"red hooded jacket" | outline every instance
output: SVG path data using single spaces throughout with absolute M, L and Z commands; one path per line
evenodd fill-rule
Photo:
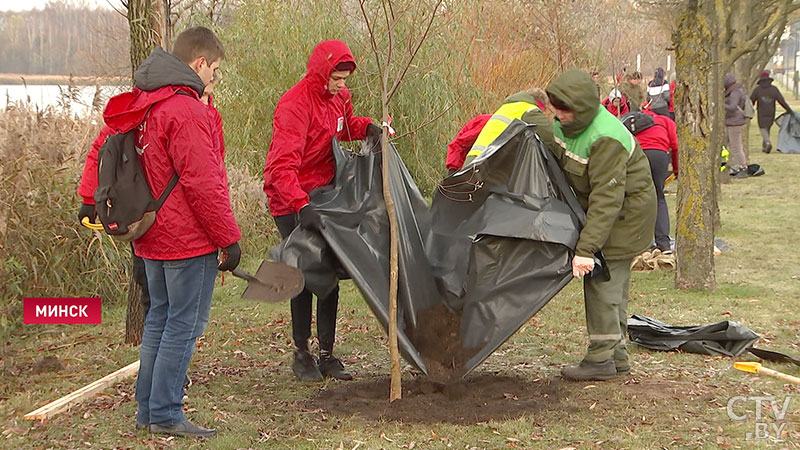
M 273 134 L 267 155 L 264 173 L 264 191 L 268 197 L 271 216 L 279 216 L 296 213 L 309 202 L 308 193 L 314 189 L 331 183 L 336 172 L 331 143 L 334 136 L 340 141 L 360 140 L 365 138 L 367 125 L 372 122 L 370 118 L 354 116 L 350 91 L 345 88 L 335 95 L 331 94 L 327 88 L 329 78 L 336 65 L 345 62 L 355 62 L 351 52 L 345 43 L 335 40 L 321 42 L 315 47 L 308 61 L 306 75 L 282 96 L 276 107 L 273 123 Z
M 136 128 L 137 147 L 143 149 L 141 162 L 153 196 L 158 198 L 175 172 L 179 175 L 179 181 L 158 212 L 155 223 L 143 236 L 134 242 L 134 251 L 138 257 L 157 260 L 170 260 L 190 258 L 210 253 L 239 241 L 242 236 L 231 210 L 226 174 L 223 161 L 224 145 L 219 114 L 214 108 L 205 105 L 198 99 L 203 83 L 187 65 L 158 47 L 136 72 L 136 84 L 149 90 L 135 89 L 110 99 L 103 114 L 106 124 L 90 150 L 78 192 L 84 197 L 84 203 L 93 203 L 92 195 L 97 184 L 97 151 L 108 134 L 123 133 Z M 179 90 L 190 95 L 175 95 Z M 164 72 L 171 75 L 164 79 Z M 165 66 L 173 70 L 161 70 Z
M 461 169 L 468 153 L 484 126 L 492 116 L 492 114 L 481 114 L 470 119 L 459 132 L 452 142 L 450 142 L 447 149 L 446 169 Z
M 674 172 L 678 172 L 678 140 L 675 122 L 668 117 L 656 114 L 649 110 L 641 111 L 649 115 L 653 118 L 656 125 L 639 132 L 635 137 L 643 150 L 653 149 L 667 152 L 671 154 L 672 166 Z

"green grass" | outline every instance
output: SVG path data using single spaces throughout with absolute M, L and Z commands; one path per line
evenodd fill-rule
M 137 349 L 123 345 L 124 307 L 118 304 L 105 308 L 102 326 L 22 326 L 10 341 L 10 355 L 0 376 L 0 448 L 34 448 L 446 448 L 800 448 L 800 386 L 733 370 L 731 359 L 690 354 L 654 352 L 631 345 L 633 376 L 600 383 L 569 383 L 559 380 L 559 367 L 579 360 L 587 342 L 580 285 L 573 282 L 473 373 L 477 376 L 506 375 L 533 385 L 550 382 L 559 392 L 548 406 L 511 419 L 500 416 L 485 422 L 462 425 L 447 423 L 416 423 L 400 420 L 368 420 L 338 409 L 319 410 L 311 399 L 322 391 L 341 387 L 343 383 L 302 384 L 293 380 L 289 366 L 291 354 L 288 304 L 256 304 L 238 299 L 244 283 L 227 276 L 224 286 L 217 286 L 210 323 L 189 369 L 195 384 L 189 389 L 188 416 L 198 423 L 218 428 L 220 436 L 204 441 L 159 438 L 132 431 L 134 422 L 133 380 L 128 380 L 43 424 L 23 421 L 22 415 L 137 359 Z M 760 153 L 760 137 L 754 125 L 751 134 L 751 160 L 764 166 L 767 175 L 724 184 L 721 199 L 722 230 L 718 234 L 732 249 L 716 257 L 717 290 L 713 292 L 684 292 L 673 289 L 674 271 L 634 273 L 628 312 L 649 315 L 671 324 L 690 325 L 735 319 L 761 335 L 758 346 L 800 356 L 800 317 L 796 301 L 800 288 L 800 256 L 796 251 L 800 156 Z M 360 382 L 382 378 L 388 373 L 388 353 L 384 333 L 351 283 L 344 282 L 336 349 Z M 732 421 L 725 410 L 730 398 L 739 395 L 774 395 L 779 400 L 793 394 L 782 442 L 745 440 L 755 425 L 753 405 L 738 404 L 736 412 L 750 414 L 745 421 Z M 60 372 L 33 374 L 35 362 L 47 355 L 58 357 L 65 366 Z M 798 376 L 798 367 L 769 363 L 770 367 Z M 246 269 L 255 270 L 258 259 L 252 255 L 243 264 Z M 668 198 L 674 212 L 674 192 Z

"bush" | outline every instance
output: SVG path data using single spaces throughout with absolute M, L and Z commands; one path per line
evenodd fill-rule
M 0 285 L 0 317 L 5 317 L 10 330 L 22 320 L 22 297 L 101 297 L 104 303 L 120 301 L 127 286 L 130 251 L 127 246 L 115 245 L 106 237 L 78 226 L 77 213 L 80 201 L 76 191 L 86 153 L 99 130 L 98 117 L 79 119 L 53 109 L 38 111 L 27 105 L 17 105 L 0 114 L 0 231 L 0 278 L 6 281 Z
M 380 93 L 375 60 L 358 6 L 345 2 L 343 7 L 336 4 L 299 1 L 277 2 L 264 0 L 243 3 L 237 10 L 235 21 L 218 32 L 226 47 L 223 81 L 218 90 L 217 103 L 225 122 L 229 164 L 242 168 L 254 176 L 261 177 L 272 133 L 272 120 L 275 106 L 282 94 L 304 76 L 308 57 L 318 42 L 329 39 L 339 39 L 349 43 L 359 67 L 347 82 L 353 96 L 355 113 L 378 120 L 380 116 Z M 391 104 L 392 125 L 402 136 L 394 142 L 424 194 L 431 195 L 436 184 L 446 173 L 444 166 L 447 144 L 470 117 L 486 111 L 480 105 L 480 95 L 471 80 L 463 29 L 459 26 L 458 5 L 453 5 L 445 23 L 437 27 L 419 53 Z M 403 42 L 407 33 L 418 32 L 418 27 L 407 26 L 408 30 L 398 29 L 397 42 Z M 452 42 L 464 42 L 455 47 Z

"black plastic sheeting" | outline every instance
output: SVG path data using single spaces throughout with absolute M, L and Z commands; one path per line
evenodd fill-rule
M 390 151 L 390 186 L 399 224 L 399 264 L 398 317 L 400 350 L 405 359 L 430 376 L 428 363 L 441 355 L 422 354 L 408 336 L 432 330 L 431 315 L 444 310 L 458 319 L 454 372 L 461 377 L 476 367 L 509 338 L 572 279 L 571 256 L 584 215 L 548 150 L 535 135 L 533 127 L 516 119 L 472 165 L 443 180 L 429 208 L 394 147 Z M 302 269 L 308 289 L 323 298 L 342 278 L 352 278 L 380 323 L 388 328 L 389 258 L 389 224 L 382 192 L 381 153 L 371 153 L 359 158 L 344 150 L 334 140 L 333 147 L 337 168 L 333 185 L 313 191 L 309 199 L 321 215 L 324 226 L 321 235 L 298 228 L 272 252 L 273 259 Z M 372 150 L 377 150 L 379 142 L 369 142 Z
M 748 328 L 734 321 L 723 321 L 708 325 L 690 326 L 671 326 L 650 317 L 641 315 L 633 315 L 627 320 L 628 333 L 631 341 L 648 349 L 667 351 L 679 349 L 686 352 L 710 355 L 721 355 L 731 357 L 738 356 L 747 350 L 759 339 L 758 335 Z
M 778 152 L 794 154 L 800 154 L 800 113 L 796 113 L 792 115 L 788 113 L 784 113 L 776 119 L 776 124 L 780 127 L 778 137 L 776 148 Z

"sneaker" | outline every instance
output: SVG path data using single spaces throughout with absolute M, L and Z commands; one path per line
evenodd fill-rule
M 294 353 L 294 357 L 292 365 L 292 372 L 299 381 L 313 382 L 323 381 L 322 375 L 313 356 L 306 350 L 295 349 Z
M 630 374 L 631 370 L 630 366 L 628 361 L 614 361 L 616 373 L 618 375 L 625 375 Z
M 765 153 L 769 154 L 771 151 L 772 147 L 771 143 L 768 143 L 762 147 L 762 151 Z
M 618 375 L 613 358 L 599 363 L 582 360 L 578 365 L 565 367 L 561 369 L 561 374 L 564 379 L 575 381 L 583 381 L 596 380 L 601 381 L 610 379 Z
M 136 431 L 149 430 L 150 425 L 137 422 L 135 428 Z
M 156 424 L 150 424 L 150 432 L 158 434 L 166 434 L 175 436 L 194 437 L 203 437 L 203 438 L 215 436 L 217 430 L 200 427 L 187 420 L 179 424 L 170 426 L 164 426 Z
M 353 375 L 345 370 L 341 361 L 337 358 L 333 356 L 327 356 L 329 357 L 320 359 L 319 364 L 319 371 L 325 376 L 341 380 L 348 381 L 353 379 Z

